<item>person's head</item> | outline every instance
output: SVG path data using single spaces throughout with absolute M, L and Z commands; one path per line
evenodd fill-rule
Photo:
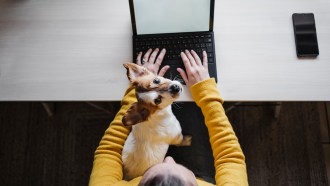
M 169 157 L 164 158 L 166 159 L 161 163 L 155 165 L 150 168 L 146 171 L 139 184 L 139 186 L 169 186 L 173 185 L 178 186 L 197 186 L 197 183 L 196 178 L 192 171 L 181 165 L 176 163 L 173 158 L 169 156 Z

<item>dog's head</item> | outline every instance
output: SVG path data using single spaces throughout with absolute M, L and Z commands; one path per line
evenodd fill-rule
M 130 81 L 135 87 L 136 95 L 138 102 L 133 104 L 124 116 L 122 120 L 124 125 L 133 125 L 147 120 L 149 116 L 155 112 L 155 111 L 160 110 L 172 104 L 180 95 L 182 91 L 182 85 L 177 81 L 173 81 L 156 75 L 145 68 L 141 66 L 137 65 L 133 63 L 125 63 L 124 66 L 127 70 L 127 76 Z

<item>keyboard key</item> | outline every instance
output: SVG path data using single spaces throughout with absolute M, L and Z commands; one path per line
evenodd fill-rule
M 212 42 L 212 39 L 211 38 L 207 38 L 203 41 L 208 42 Z
M 213 50 L 212 44 L 211 43 L 207 43 L 206 46 L 207 48 L 207 52 L 212 52 Z

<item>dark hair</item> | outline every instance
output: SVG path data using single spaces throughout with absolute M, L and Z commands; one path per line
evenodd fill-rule
M 142 184 L 140 181 L 139 186 L 183 186 L 185 185 L 183 180 L 177 176 L 172 174 L 162 175 L 164 174 L 159 174 L 147 180 L 143 183 Z

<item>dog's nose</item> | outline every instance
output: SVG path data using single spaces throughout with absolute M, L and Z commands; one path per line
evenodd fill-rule
M 174 94 L 180 92 L 181 91 L 181 87 L 179 85 L 173 84 L 175 85 L 171 85 L 169 89 L 170 92 Z

